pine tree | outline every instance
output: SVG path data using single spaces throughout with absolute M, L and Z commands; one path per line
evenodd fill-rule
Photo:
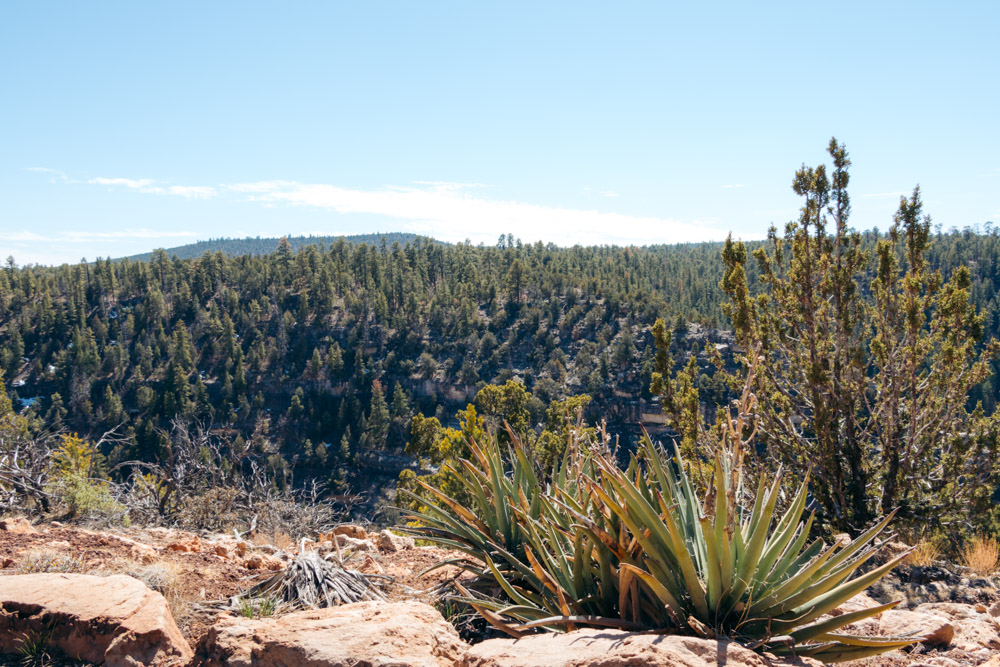
M 327 356 L 327 365 L 333 378 L 339 378 L 344 366 L 343 355 L 340 345 L 335 340 L 330 347 Z
M 365 427 L 362 438 L 362 446 L 368 450 L 385 448 L 390 422 L 390 415 L 380 383 L 376 380 L 372 382 L 372 394 Z

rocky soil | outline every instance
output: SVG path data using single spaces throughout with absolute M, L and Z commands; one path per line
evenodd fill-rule
M 0 519 L 0 654 L 0 664 L 26 664 L 31 652 L 37 664 L 167 665 L 171 666 L 264 665 L 414 665 L 440 667 L 599 666 L 740 667 L 819 666 L 815 661 L 762 655 L 730 642 L 675 636 L 634 634 L 607 630 L 582 630 L 562 635 L 542 634 L 516 640 L 455 629 L 434 605 L 436 591 L 462 573 L 454 566 L 425 573 L 425 568 L 458 554 L 413 543 L 386 531 L 370 535 L 362 526 L 347 526 L 296 544 L 281 536 L 238 538 L 232 535 L 197 534 L 163 529 L 96 531 L 55 523 L 34 525 L 24 520 Z M 911 650 L 856 662 L 856 667 L 1000 667 L 1000 592 L 995 579 L 976 577 L 954 566 L 939 562 L 929 567 L 903 567 L 834 613 L 842 613 L 892 600 L 904 600 L 900 607 L 848 628 L 849 633 L 887 635 L 912 633 L 921 640 Z M 301 549 L 349 557 L 349 567 L 378 576 L 386 601 L 356 603 L 327 609 L 269 612 L 234 610 L 228 599 L 285 568 Z M 886 555 L 901 547 L 887 544 Z

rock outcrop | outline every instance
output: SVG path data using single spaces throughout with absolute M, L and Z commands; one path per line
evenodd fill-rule
M 415 544 L 414 539 L 410 537 L 398 535 L 387 529 L 380 532 L 376 537 L 376 544 L 379 550 L 383 552 L 394 553 L 403 550 L 413 548 Z
M 881 636 L 894 637 L 911 636 L 923 643 L 934 645 L 946 645 L 950 644 L 955 635 L 955 627 L 948 619 L 939 615 L 925 611 L 895 610 L 885 611 L 880 617 L 878 634 Z
M 10 518 L 0 520 L 0 531 L 3 531 L 18 534 L 37 534 L 39 531 L 27 519 L 21 518 Z
M 822 663 L 808 658 L 778 658 L 756 653 L 735 643 L 684 636 L 636 634 L 613 630 L 579 630 L 574 632 L 562 634 L 549 633 L 529 636 L 521 639 L 491 639 L 471 647 L 466 654 L 461 667 L 636 667 L 707 667 L 715 665 L 730 667 L 782 667 L 792 665 L 803 667 L 819 667 Z
M 344 524 L 334 528 L 332 532 L 332 536 L 344 535 L 353 539 L 361 540 L 365 540 L 369 538 L 367 530 L 363 526 L 352 524 Z
M 984 651 L 988 654 L 1000 653 L 1000 622 L 990 614 L 981 612 L 973 605 L 954 603 L 927 603 L 917 607 L 914 612 L 930 614 L 949 620 L 956 630 L 950 645 L 959 650 L 972 653 Z
M 158 666 L 181 664 L 191 658 L 192 651 L 174 622 L 165 599 L 134 578 L 123 575 L 104 577 L 76 574 L 30 574 L 0 577 L 0 653 L 15 653 L 21 646 L 24 639 L 42 639 L 69 657 L 112 667 L 147 665 Z
M 466 648 L 453 627 L 432 607 L 416 602 L 374 603 L 366 602 L 312 611 L 295 612 L 275 619 L 220 618 L 199 645 L 194 664 L 203 667 L 285 667 L 291 665 L 306 667 L 354 667 L 364 665 L 374 667 L 401 665 L 416 667 L 451 667 L 460 663 Z
M 946 617 L 924 611 L 911 611 L 903 609 L 890 609 L 879 618 L 878 635 L 885 637 L 902 637 L 911 636 L 924 644 L 948 645 L 955 636 L 955 627 Z

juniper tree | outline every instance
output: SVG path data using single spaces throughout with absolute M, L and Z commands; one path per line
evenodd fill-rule
M 988 363 L 999 352 L 995 340 L 981 346 L 982 319 L 970 302 L 968 269 L 960 266 L 946 282 L 939 272 L 931 272 L 925 257 L 929 243 L 930 220 L 922 216 L 919 188 L 901 202 L 887 238 L 880 240 L 873 256 L 862 249 L 861 236 L 847 225 L 851 209 L 848 189 L 850 160 L 843 145 L 832 139 L 828 148 L 833 164 L 829 175 L 825 166 L 799 168 L 792 189 L 804 200 L 798 220 L 789 223 L 781 237 L 772 226 L 766 244 L 753 252 L 759 271 L 759 285 L 752 291 L 747 279 L 745 246 L 728 238 L 722 254 L 727 269 L 721 285 L 729 298 L 727 309 L 738 342 L 747 352 L 757 350 L 762 359 L 755 389 L 760 399 L 760 435 L 771 457 L 802 475 L 811 469 L 812 490 L 823 522 L 831 530 L 856 530 L 900 505 L 903 524 L 927 521 L 941 527 L 968 520 L 971 501 L 984 495 L 975 488 L 996 486 L 996 429 L 979 410 L 969 411 L 965 403 L 969 392 L 989 375 Z

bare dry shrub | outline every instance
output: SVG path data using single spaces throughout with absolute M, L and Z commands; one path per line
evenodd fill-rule
M 55 573 L 86 573 L 87 569 L 85 562 L 81 559 L 72 555 L 66 555 L 47 549 L 37 549 L 29 552 L 15 562 L 14 572 L 18 574 Z
M 145 565 L 129 562 L 120 572 L 139 580 L 151 589 L 160 593 L 168 600 L 178 594 L 179 588 L 179 576 L 177 566 L 171 563 L 160 562 Z
M 123 573 L 140 580 L 150 588 L 162 594 L 166 600 L 172 616 L 179 627 L 183 629 L 189 620 L 192 613 L 193 605 L 192 601 L 184 598 L 181 593 L 179 568 L 175 564 L 166 562 L 159 562 L 145 565 L 132 563 L 124 569 Z
M 191 530 L 250 533 L 256 531 L 272 536 L 286 534 L 293 539 L 314 534 L 333 524 L 340 514 L 330 503 L 323 500 L 323 486 L 315 483 L 307 488 L 279 490 L 264 461 L 247 446 L 237 447 L 231 439 L 231 434 L 202 424 L 175 419 L 167 436 L 168 453 L 156 463 L 132 461 L 117 466 L 131 472 L 131 482 L 121 500 L 137 520 L 147 524 L 168 524 Z
M 933 565 L 935 561 L 941 560 L 942 551 L 938 542 L 934 540 L 923 539 L 918 542 L 914 550 L 906 560 L 907 564 L 918 567 L 925 567 Z
M 251 543 L 257 546 L 269 545 L 281 550 L 288 550 L 296 545 L 295 539 L 285 532 L 268 533 L 256 531 L 250 537 Z
M 209 489 L 203 493 L 181 500 L 177 516 L 178 526 L 188 530 L 207 530 L 217 532 L 227 532 L 236 527 L 245 527 L 248 520 L 244 509 L 240 507 L 240 493 L 238 489 L 222 487 Z
M 295 495 L 275 495 L 261 499 L 254 507 L 254 514 L 257 518 L 256 527 L 259 531 L 273 535 L 286 534 L 294 540 L 330 530 L 337 522 L 341 514 L 330 503 L 319 500 L 318 494 L 301 492 Z
M 986 576 L 997 572 L 998 561 L 1000 561 L 1000 544 L 994 539 L 982 536 L 974 536 L 962 550 L 962 563 L 976 574 Z

